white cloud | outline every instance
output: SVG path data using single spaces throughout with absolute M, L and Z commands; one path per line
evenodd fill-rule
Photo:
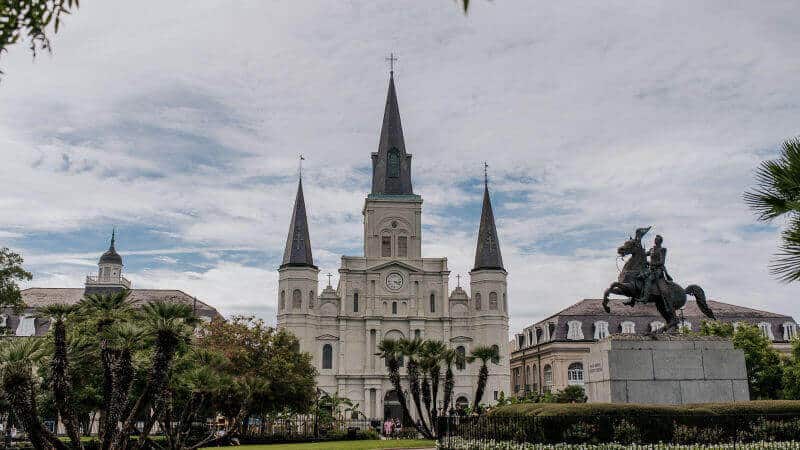
M 232 4 L 208 0 L 187 9 L 178 4 L 105 2 L 83 5 L 55 38 L 55 52 L 31 62 L 24 46 L 18 46 L 1 60 L 6 74 L 0 89 L 0 208 L 0 236 L 22 250 L 42 283 L 79 284 L 76 266 L 92 266 L 98 255 L 37 248 L 28 238 L 41 233 L 65 233 L 114 222 L 131 229 L 157 230 L 175 241 L 171 249 L 159 244 L 137 254 L 191 261 L 190 252 L 206 258 L 201 272 L 158 270 L 130 273 L 133 282 L 169 288 L 182 283 L 191 293 L 219 304 L 224 311 L 269 311 L 277 278 L 274 259 L 252 267 L 224 255 L 225 250 L 257 250 L 280 256 L 296 187 L 297 154 L 307 155 L 304 183 L 315 255 L 322 270 L 336 272 L 340 249 L 360 249 L 361 209 L 369 184 L 369 154 L 376 148 L 387 80 L 382 59 L 390 50 L 400 55 L 396 77 L 407 147 L 413 155 L 415 191 L 424 197 L 425 255 L 448 256 L 453 275 L 470 271 L 474 248 L 483 160 L 488 160 L 508 277 L 513 329 L 518 328 L 585 297 L 598 296 L 616 274 L 613 249 L 637 226 L 654 223 L 670 248 L 669 264 L 679 283 L 698 282 L 712 298 L 798 315 L 798 286 L 778 284 L 766 271 L 777 241 L 777 228 L 753 231 L 754 220 L 740 199 L 759 160 L 773 156 L 780 140 L 798 134 L 800 45 L 794 1 L 732 5 L 728 2 L 682 2 L 531 5 L 526 1 L 475 2 L 466 18 L 449 0 L 420 3 L 370 2 Z

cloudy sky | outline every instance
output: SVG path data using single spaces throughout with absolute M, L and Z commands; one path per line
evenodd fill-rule
M 758 225 L 741 200 L 760 160 L 774 157 L 781 140 L 800 134 L 800 29 L 796 2 L 594 2 L 475 1 L 467 17 L 453 0 L 273 2 L 251 1 L 133 2 L 86 0 L 54 39 L 54 53 L 33 60 L 22 44 L 0 60 L 6 74 L 0 85 L 0 242 L 22 252 L 35 277 L 29 285 L 79 287 L 107 246 L 112 225 L 118 226 L 118 245 L 134 287 L 180 288 L 228 313 L 253 313 L 275 323 L 277 273 L 296 188 L 297 154 L 305 154 L 305 186 L 314 255 L 322 271 L 336 273 L 341 254 L 361 254 L 361 208 L 370 184 L 370 153 L 376 149 L 388 78 L 385 55 L 398 53 L 396 80 L 407 148 L 414 156 L 414 189 L 424 197 L 423 255 L 449 257 L 452 282 L 471 268 L 479 217 L 483 160 L 488 160 L 494 205 L 509 282 L 510 327 L 515 331 L 585 297 L 598 297 L 617 273 L 614 249 L 637 227 L 653 223 L 669 249 L 669 270 L 680 284 L 699 283 L 713 299 L 800 316 L 799 285 L 778 284 L 766 270 L 782 224 Z

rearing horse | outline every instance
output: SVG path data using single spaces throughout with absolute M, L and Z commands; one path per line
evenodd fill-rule
M 603 302 L 603 307 L 607 313 L 611 311 L 608 305 L 610 294 L 625 296 L 632 299 L 624 304 L 635 306 L 635 299 L 640 297 L 644 288 L 644 275 L 647 269 L 646 252 L 640 240 L 649 229 L 637 229 L 636 236 L 628 239 L 617 251 L 618 255 L 623 256 L 631 255 L 622 268 L 617 281 L 612 283 L 604 293 Z M 686 293 L 694 296 L 699 308 L 708 318 L 715 319 L 714 315 L 706 302 L 705 294 L 702 288 L 697 285 L 690 285 L 685 289 L 676 283 L 663 279 L 656 281 L 657 289 L 652 289 L 650 294 L 645 303 L 655 303 L 659 312 L 665 320 L 666 326 L 660 331 L 665 332 L 677 328 L 678 320 L 675 311 L 683 307 L 687 300 Z

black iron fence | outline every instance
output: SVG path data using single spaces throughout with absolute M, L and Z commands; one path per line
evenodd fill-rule
M 689 415 L 595 415 L 494 417 L 490 416 L 470 417 L 441 417 L 437 423 L 440 448 L 455 450 L 476 450 L 514 447 L 508 444 L 518 443 L 565 444 L 642 443 L 709 444 L 800 441 L 800 414 L 719 415 L 698 413 Z
M 365 439 L 377 437 L 380 422 L 364 419 L 354 419 L 344 418 L 328 419 L 311 416 L 297 416 L 288 418 L 268 419 L 253 418 L 236 434 L 241 443 L 305 442 L 310 441 Z

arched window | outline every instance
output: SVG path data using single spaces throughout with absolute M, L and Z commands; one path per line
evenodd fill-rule
M 507 312 L 508 311 L 507 300 L 507 296 L 505 292 L 503 294 L 503 310 Z
M 497 310 L 498 308 L 498 296 L 496 292 L 491 292 L 489 295 L 489 309 L 492 310 Z
M 396 316 L 398 309 L 397 302 L 395 301 L 393 302 L 392 303 L 392 314 L 395 314 Z
M 285 292 L 283 289 L 280 293 L 279 306 L 279 310 L 284 310 L 285 308 L 285 296 L 286 298 Z
M 397 239 L 397 253 L 399 257 L 406 257 L 408 253 L 407 249 L 408 247 L 408 241 L 406 236 L 398 236 Z
M 568 385 L 583 385 L 584 383 L 583 364 L 579 362 L 575 362 L 568 366 Z
M 396 178 L 400 177 L 400 153 L 397 148 L 393 148 L 388 151 L 387 172 L 387 177 L 392 178 Z
M 437 312 L 436 311 L 436 304 L 435 295 L 436 294 L 432 293 L 430 295 L 430 311 L 433 313 Z
M 322 369 L 332 369 L 332 348 L 331 344 L 324 344 L 322 351 Z
M 355 292 L 353 295 L 353 312 L 359 312 L 359 296 L 358 292 Z
M 475 306 L 476 310 L 481 310 L 482 308 L 482 300 L 481 295 L 480 293 L 476 293 L 475 296 Z
M 462 411 L 466 409 L 469 405 L 469 400 L 464 396 L 459 396 L 456 400 L 455 405 L 456 409 L 460 411 Z
M 314 307 L 314 291 L 309 291 L 309 296 L 308 305 L 309 309 L 313 309 Z
M 525 336 L 524 334 L 520 334 L 519 336 L 518 334 L 518 348 L 520 349 L 524 348 L 525 344 Z
M 296 288 L 293 292 L 292 297 L 293 308 L 296 309 L 300 309 L 302 306 L 302 295 L 300 290 Z
M 415 329 L 414 331 L 414 335 L 415 339 L 421 339 L 421 330 L 419 329 Z
M 381 256 L 384 257 L 390 257 L 392 253 L 391 250 L 392 245 L 391 242 L 391 236 L 382 236 L 381 239 Z
M 552 387 L 553 383 L 553 377 L 552 368 L 549 364 L 544 366 L 543 371 L 544 384 L 545 386 L 548 390 Z
M 499 346 L 495 344 L 496 345 L 492 345 L 491 347 L 498 357 L 496 361 L 491 361 L 495 364 L 498 364 L 500 359 L 500 351 Z
M 458 346 L 456 349 L 457 354 L 458 353 L 459 357 L 457 361 L 456 368 L 459 370 L 464 370 L 465 368 L 466 351 L 464 346 Z

